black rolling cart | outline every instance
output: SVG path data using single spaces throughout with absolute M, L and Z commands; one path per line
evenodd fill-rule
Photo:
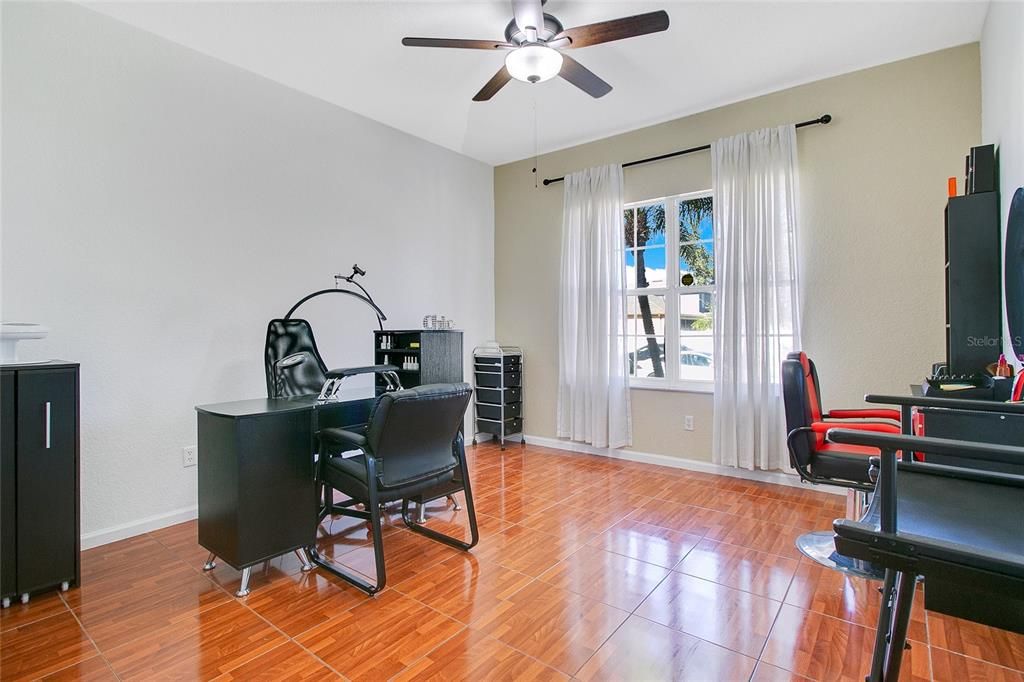
M 485 347 L 474 348 L 475 429 L 477 434 L 486 433 L 497 438 L 503 450 L 506 438 L 519 434 L 521 443 L 526 444 L 523 434 L 522 371 L 523 354 L 521 348 L 515 346 Z M 472 442 L 476 444 L 475 434 Z

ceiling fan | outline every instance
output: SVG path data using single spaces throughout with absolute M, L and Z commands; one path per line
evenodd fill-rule
M 402 40 L 404 46 L 494 50 L 507 50 L 505 64 L 472 99 L 486 102 L 513 78 L 526 82 L 534 83 L 546 81 L 558 75 L 595 98 L 599 98 L 611 91 L 612 86 L 575 60 L 561 51 L 568 48 L 579 48 L 667 30 L 669 23 L 668 14 L 663 10 L 566 29 L 558 19 L 542 11 L 542 5 L 548 0 L 512 0 L 513 18 L 505 28 L 505 41 L 407 37 Z

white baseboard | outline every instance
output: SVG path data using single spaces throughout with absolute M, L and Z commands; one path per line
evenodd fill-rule
M 622 449 L 598 448 L 584 443 L 526 434 L 526 443 L 545 447 L 624 460 L 727 476 L 744 479 L 802 488 L 806 486 L 795 473 L 765 471 L 740 469 L 693 459 Z M 844 491 L 826 486 L 814 486 L 816 491 L 839 495 L 845 495 Z
M 179 523 L 197 518 L 197 505 L 188 507 L 130 522 L 83 534 L 81 538 L 81 546 L 83 550 L 107 544 Z
M 582 443 L 527 434 L 523 436 L 527 443 L 560 450 L 602 456 L 617 459 L 709 473 L 794 487 L 805 487 L 797 475 L 783 472 L 749 471 L 693 459 L 621 449 L 598 448 Z M 188 507 L 148 517 L 135 521 L 83 534 L 81 538 L 81 545 L 83 550 L 103 545 L 197 518 L 197 505 Z M 814 489 L 843 496 L 842 491 L 823 486 Z

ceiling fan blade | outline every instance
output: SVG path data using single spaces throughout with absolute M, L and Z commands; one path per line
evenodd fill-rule
M 669 27 L 669 17 L 665 10 L 653 12 L 566 29 L 554 37 L 553 41 L 565 37 L 571 38 L 573 48 L 583 47 L 664 31 Z
M 406 37 L 402 39 L 403 46 L 422 47 L 445 48 L 472 49 L 508 49 L 515 46 L 503 41 L 473 40 L 465 39 L 425 38 L 413 37 Z
M 529 27 L 536 31 L 540 31 L 544 26 L 544 20 L 541 0 L 512 0 L 512 5 L 515 23 L 522 32 L 526 34 Z
M 477 102 L 490 100 L 499 90 L 511 80 L 511 76 L 505 66 L 503 66 L 483 87 L 472 99 Z
M 563 54 L 563 62 L 559 75 L 566 80 L 595 98 L 600 98 L 612 90 L 612 86 L 575 60 L 567 55 Z

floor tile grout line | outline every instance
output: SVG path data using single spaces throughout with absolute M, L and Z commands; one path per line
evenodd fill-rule
M 929 644 L 929 649 L 937 649 L 953 655 L 962 657 L 973 661 L 977 661 L 990 666 L 1016 673 L 1020 675 L 1024 676 L 1024 667 L 1020 668 L 1016 668 L 998 663 L 962 652 L 935 645 Z
M 933 682 L 935 677 L 931 638 L 931 620 L 928 616 L 927 609 L 925 609 L 925 633 L 926 645 L 928 649 L 929 679 Z
M 400 675 L 407 671 L 412 669 L 416 664 L 428 657 L 432 653 L 445 645 L 450 641 L 464 632 L 469 630 L 469 626 L 455 619 L 451 619 L 463 626 L 453 634 L 445 639 L 436 647 L 432 648 L 421 656 L 415 659 L 393 675 L 389 676 L 386 680 L 393 680 Z
M 117 680 L 122 680 L 121 676 L 107 658 L 78 616 L 66 601 L 63 593 L 59 593 L 58 595 L 68 608 L 69 611 L 83 633 L 89 640 L 98 655 Z
M 294 638 L 290 636 L 268 619 L 251 607 L 243 603 L 242 605 L 255 615 L 280 633 L 285 637 L 285 641 L 269 650 L 224 672 L 226 674 L 261 657 L 280 647 L 285 645 L 290 641 L 318 661 L 336 675 L 344 679 L 342 674 L 327 662 Z M 346 613 L 356 606 L 354 605 L 341 613 Z M 245 598 L 235 598 L 237 602 Z
M 62 612 L 49 615 L 50 616 L 41 616 L 38 618 L 14 625 L 13 624 L 5 628 L 0 627 L 0 634 L 5 634 L 9 632 L 14 631 L 28 625 L 34 624 L 61 614 Z M 70 611 L 72 610 L 65 600 L 59 597 L 59 592 L 58 597 L 66 610 Z M 15 609 L 19 604 L 12 602 L 8 609 Z
M 791 576 L 785 592 L 776 613 L 771 626 L 768 630 L 765 640 L 756 658 L 755 666 L 751 673 L 750 680 L 751 682 L 758 666 L 762 661 L 764 654 L 783 609 L 786 604 L 785 600 L 788 596 L 796 577 L 796 573 L 799 568 L 799 562 L 798 566 Z M 799 674 L 794 671 L 788 671 L 794 674 Z
M 696 639 L 732 653 L 755 661 L 755 667 L 759 660 L 750 655 L 737 650 L 725 645 L 713 641 L 692 633 L 657 622 L 641 614 L 634 613 L 633 616 L 640 619 L 657 626 L 663 627 Z

